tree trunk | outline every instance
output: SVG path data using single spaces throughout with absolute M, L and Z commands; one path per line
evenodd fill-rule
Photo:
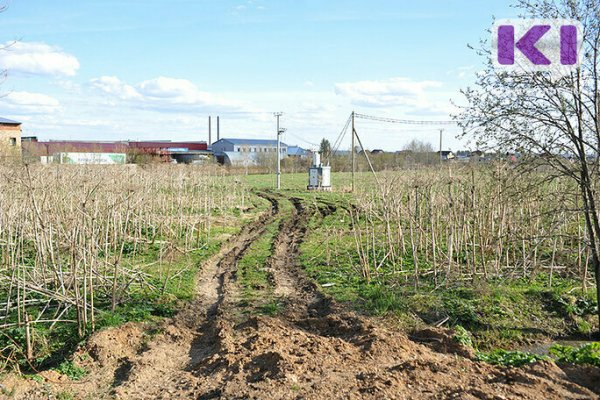
M 586 164 L 582 164 L 581 179 L 579 185 L 582 192 L 582 197 L 584 205 L 584 211 L 586 224 L 588 229 L 588 233 L 590 244 L 592 266 L 595 274 L 597 301 L 599 305 L 597 314 L 599 323 L 598 334 L 600 338 L 600 258 L 598 250 L 599 249 L 600 233 L 600 224 L 598 219 L 598 215 L 594 198 L 594 194 L 591 186 L 588 169 Z
M 598 316 L 599 328 L 598 339 L 600 339 L 600 260 L 598 260 L 598 257 L 594 257 L 593 260 L 593 264 L 595 273 L 596 289 L 598 307 Z

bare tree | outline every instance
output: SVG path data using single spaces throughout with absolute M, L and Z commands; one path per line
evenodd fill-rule
M 412 151 L 416 153 L 430 153 L 434 152 L 434 150 L 431 144 L 432 143 L 422 141 L 417 139 L 413 139 L 407 144 L 403 147 L 403 150 L 407 150 Z
M 557 77 L 548 72 L 515 73 L 497 72 L 492 64 L 489 42 L 484 40 L 477 52 L 488 60 L 485 69 L 477 75 L 476 87 L 463 90 L 469 104 L 456 118 L 460 121 L 466 135 L 474 137 L 479 145 L 503 151 L 518 152 L 524 156 L 523 166 L 530 168 L 544 168 L 551 171 L 550 178 L 567 178 L 576 183 L 581 199 L 578 211 L 582 214 L 588 232 L 587 241 L 591 254 L 591 262 L 595 273 L 597 293 L 600 300 L 600 226 L 597 201 L 598 190 L 600 135 L 599 53 L 600 49 L 600 3 L 596 0 L 517 0 L 515 6 L 522 11 L 522 16 L 528 18 L 567 18 L 581 21 L 583 28 L 582 64 L 567 76 Z
M 404 150 L 407 157 L 407 161 L 410 163 L 425 164 L 429 164 L 433 160 L 439 159 L 439 157 L 434 157 L 434 150 L 432 145 L 428 142 L 422 141 L 417 139 L 413 139 L 403 147 L 403 151 Z

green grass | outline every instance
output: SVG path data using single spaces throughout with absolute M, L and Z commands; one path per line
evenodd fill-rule
M 485 353 L 479 352 L 477 355 L 478 360 L 486 362 L 494 365 L 498 365 L 514 367 L 520 367 L 527 364 L 548 359 L 547 357 L 525 352 L 517 351 L 509 351 L 498 349 Z
M 550 348 L 550 354 L 556 357 L 557 361 L 575 364 L 585 364 L 600 367 L 600 342 L 592 342 L 594 343 L 585 344 L 577 348 L 569 346 L 564 346 L 556 344 Z
M 308 170 L 307 172 L 282 174 L 281 179 L 281 188 L 283 193 L 294 192 L 306 192 L 306 188 L 308 184 Z M 253 174 L 251 175 L 239 175 L 232 177 L 241 181 L 248 187 L 258 189 L 272 189 L 276 188 L 276 174 Z M 334 190 L 338 191 L 349 190 L 351 187 L 351 173 L 347 172 L 334 172 L 331 176 L 331 183 Z M 356 186 L 370 184 L 375 180 L 371 173 L 362 172 L 356 174 Z
M 460 325 L 456 325 L 454 328 L 454 332 L 453 340 L 460 344 L 464 346 L 471 347 L 473 347 L 472 336 L 470 332 L 466 329 Z
M 63 361 L 55 370 L 68 377 L 72 380 L 77 381 L 81 379 L 87 375 L 87 371 L 83 368 L 76 365 L 70 361 Z
M 156 322 L 162 318 L 173 316 L 183 303 L 193 298 L 199 266 L 219 249 L 223 241 L 239 232 L 243 224 L 250 223 L 270 207 L 270 203 L 257 195 L 257 191 L 248 191 L 243 211 L 240 207 L 229 210 L 214 209 L 213 215 L 220 220 L 212 225 L 210 235 L 204 231 L 198 239 L 197 250 L 184 254 L 170 250 L 171 255 L 160 259 L 160 254 L 166 252 L 162 239 L 151 228 L 141 233 L 149 243 L 123 243 L 123 258 L 120 264 L 133 269 L 141 269 L 145 280 L 141 283 L 120 282 L 125 289 L 119 295 L 116 308 L 111 310 L 111 292 L 95 293 L 95 326 L 96 330 L 129 322 Z M 0 335 L 0 347 L 5 356 L 20 360 L 18 366 L 22 372 L 31 371 L 30 364 L 35 368 L 59 367 L 87 337 L 91 332 L 91 325 L 81 338 L 75 324 L 62 323 L 51 327 L 45 324 L 37 324 L 33 330 L 34 360 L 25 361 L 25 328 L 6 328 Z M 282 308 L 281 302 L 274 297 L 268 275 L 264 267 L 277 226 L 273 224 L 265 235 L 253 247 L 244 261 L 245 274 L 242 279 L 246 300 L 252 303 L 253 313 L 274 315 Z M 305 173 L 286 176 L 283 180 L 284 189 L 280 206 L 283 213 L 289 215 L 294 207 L 286 199 L 292 192 L 308 199 L 316 196 L 304 192 L 307 177 Z M 266 175 L 231 177 L 240 180 L 249 187 L 267 189 L 272 187 L 272 176 Z M 75 310 L 62 314 L 63 319 L 76 319 Z M 38 309 L 32 306 L 28 311 L 32 319 L 37 318 Z M 193 215 L 198 211 L 187 207 L 184 211 L 185 215 Z M 4 320 L 5 323 L 16 322 L 16 315 Z M 110 249 L 108 254 L 100 254 L 111 259 L 115 256 Z M 28 298 L 33 299 L 36 294 L 30 293 Z M 184 238 L 186 233 L 181 231 L 180 238 Z
M 38 374 L 25 374 L 24 377 L 40 384 L 44 382 L 44 378 Z
M 274 297 L 270 273 L 266 269 L 266 265 L 272 251 L 272 247 L 275 236 L 278 231 L 278 227 L 281 220 L 277 219 L 266 227 L 266 231 L 255 241 L 251 245 L 238 263 L 238 283 L 240 287 L 241 296 L 240 303 L 246 313 L 272 315 L 276 314 L 280 308 L 280 304 Z
M 283 304 L 280 300 L 276 299 L 271 299 L 265 303 L 260 305 L 257 309 L 258 310 L 258 314 L 265 315 L 273 316 L 278 314 L 282 310 L 283 306 Z
M 59 400 L 71 400 L 75 399 L 75 397 L 71 392 L 67 391 L 61 391 L 56 395 L 56 399 Z

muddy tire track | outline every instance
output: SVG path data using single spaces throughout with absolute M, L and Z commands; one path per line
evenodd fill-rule
M 349 343 L 359 345 L 361 352 L 372 339 L 371 335 L 374 328 L 367 320 L 350 311 L 319 290 L 318 285 L 308 277 L 299 260 L 300 252 L 300 246 L 306 234 L 309 219 L 318 211 L 322 219 L 335 212 L 337 208 L 333 203 L 322 202 L 306 207 L 300 199 L 292 197 L 288 200 L 294 205 L 293 217 L 284 221 L 275 242 L 275 248 L 269 263 L 275 285 L 275 293 L 280 293 L 286 296 L 286 308 L 284 314 L 285 318 L 297 327 L 310 333 L 326 337 L 337 337 Z
M 177 398 L 186 397 L 197 385 L 197 381 L 190 372 L 202 360 L 209 359 L 212 354 L 221 351 L 226 341 L 222 339 L 231 328 L 225 320 L 226 311 L 222 309 L 228 298 L 231 285 L 235 278 L 235 272 L 238 261 L 249 247 L 265 230 L 268 224 L 272 222 L 280 210 L 276 199 L 263 193 L 257 194 L 270 202 L 270 209 L 255 222 L 245 225 L 237 235 L 226 243 L 220 251 L 205 263 L 198 277 L 197 298 L 172 320 L 164 323 L 162 328 L 164 332 L 149 343 L 145 350 L 132 359 L 123 360 L 122 364 L 127 366 L 127 375 L 119 377 L 114 393 L 121 398 Z
M 276 295 L 282 297 L 285 301 L 288 308 L 292 305 L 305 304 L 316 300 L 317 292 L 313 283 L 304 278 L 305 276 L 299 265 L 299 247 L 306 235 L 307 225 L 311 210 L 304 207 L 300 199 L 292 198 L 290 200 L 294 207 L 291 217 L 283 220 L 280 225 L 278 234 L 275 240 L 272 254 L 268 261 L 268 268 L 271 273 L 275 287 L 274 291 Z

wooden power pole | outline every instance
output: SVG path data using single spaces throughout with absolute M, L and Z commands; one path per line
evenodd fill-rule
M 443 160 L 442 151 L 442 141 L 443 129 L 440 129 L 439 144 L 440 160 L 440 164 Z
M 352 184 L 351 189 L 353 193 L 355 189 L 355 112 L 353 111 L 351 115 L 352 121 L 352 125 L 351 152 L 352 176 Z
M 277 121 L 277 159 L 276 180 L 276 184 L 277 190 L 280 190 L 281 186 L 281 155 L 280 136 L 282 132 L 281 132 L 279 123 L 280 119 L 280 116 L 284 113 L 280 112 L 279 112 L 274 113 Z

